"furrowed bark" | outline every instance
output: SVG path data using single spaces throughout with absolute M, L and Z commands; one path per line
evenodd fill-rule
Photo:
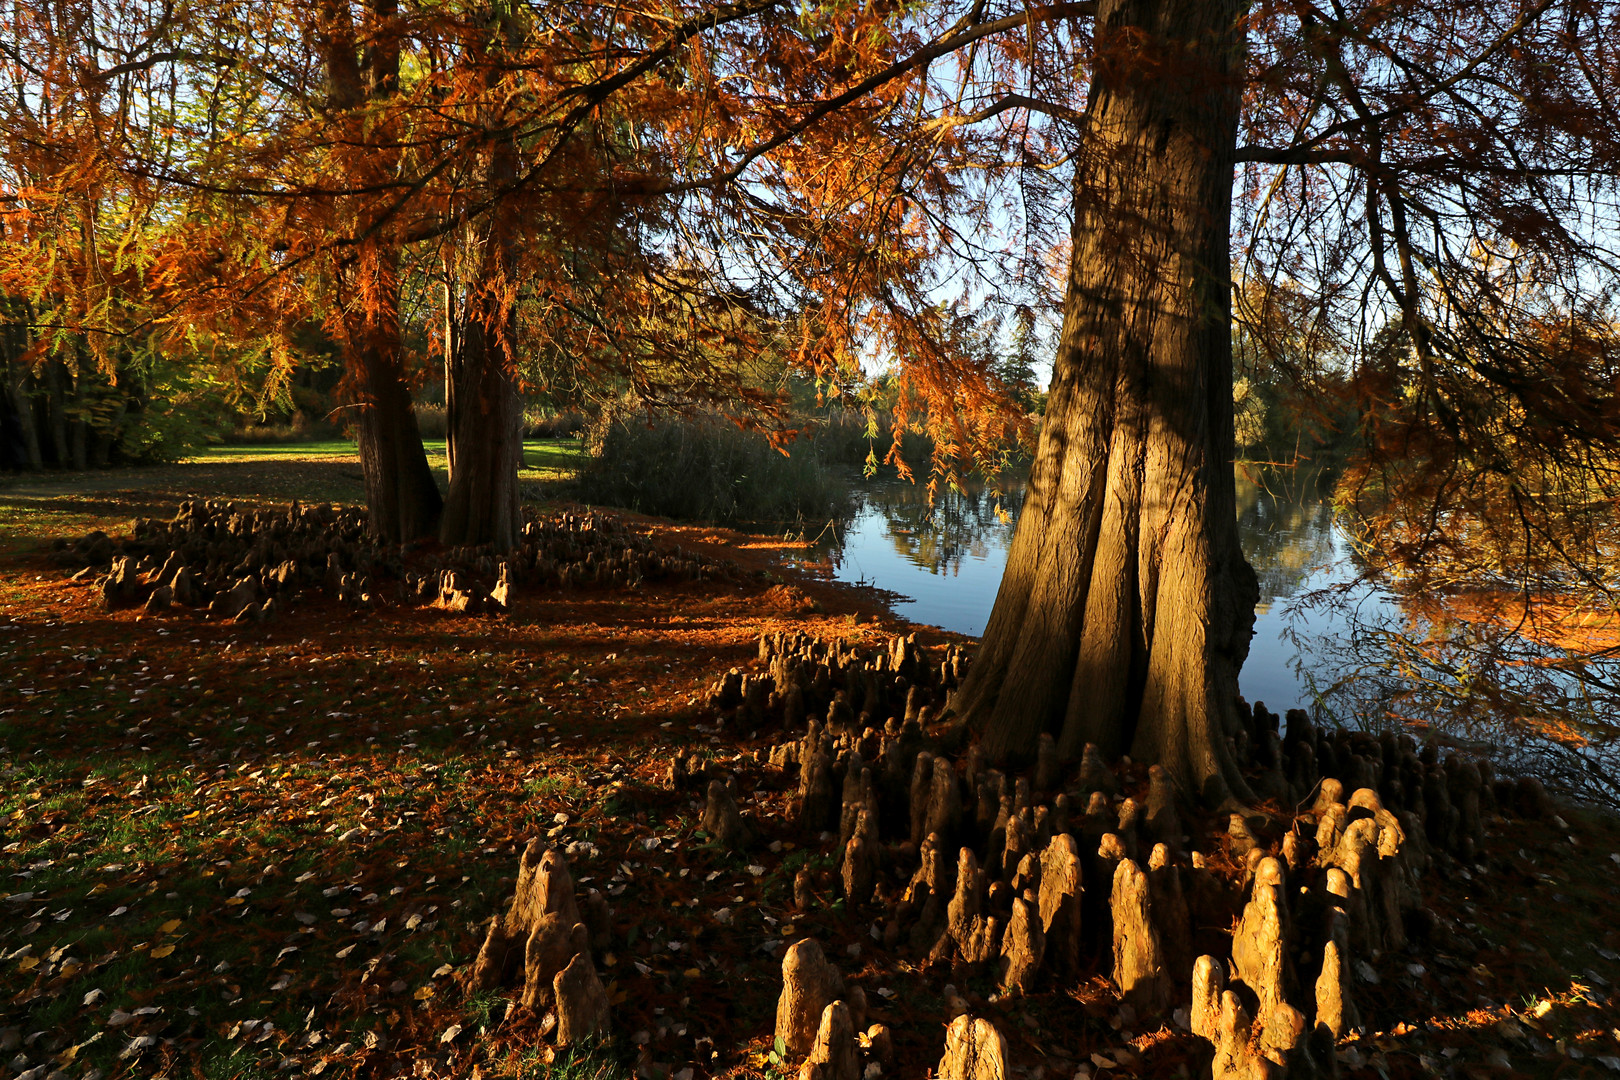
M 410 542 L 435 535 L 444 503 L 425 453 L 410 393 L 398 356 L 397 325 L 392 335 L 382 332 L 362 350 L 361 363 L 365 381 L 365 397 L 359 404 L 358 441 L 371 528 L 381 539 L 396 543 Z
M 1001 590 L 957 707 L 981 730 L 988 758 L 1019 763 L 1032 759 L 1042 732 L 1055 734 L 1063 758 L 1078 758 L 1086 742 L 1156 764 L 1188 795 L 1209 803 L 1253 799 L 1227 748 L 1226 733 L 1236 722 L 1237 673 L 1247 652 L 1258 585 L 1238 546 L 1232 466 L 1229 221 L 1243 41 L 1238 2 L 1105 0 L 1098 11 L 1096 72 L 1079 147 L 1073 256 L 1049 405 Z
M 506 333 L 491 333 L 486 317 L 501 321 L 510 317 L 509 306 L 492 297 L 480 305 L 485 311 L 462 322 L 456 335 L 456 345 L 446 366 L 448 438 L 451 455 L 450 487 L 439 537 L 446 544 L 491 544 L 501 552 L 516 546 L 521 527 L 518 469 L 521 465 L 523 404 L 502 341 Z
M 517 336 L 514 278 L 520 223 L 508 202 L 501 202 L 469 233 L 474 235 L 468 249 L 478 253 L 476 269 L 459 316 L 454 310 L 455 288 L 446 289 L 447 332 L 446 381 L 450 486 L 439 539 L 446 544 L 491 544 L 498 552 L 515 548 L 522 527 L 518 473 L 522 460 L 523 399 L 516 377 L 515 347 Z M 515 182 L 518 171 L 517 148 L 509 136 L 501 136 L 490 146 L 484 172 L 488 187 L 499 190 Z M 502 17 L 498 26 L 507 43 L 515 42 L 520 30 L 510 17 Z M 453 266 L 446 277 L 453 281 Z

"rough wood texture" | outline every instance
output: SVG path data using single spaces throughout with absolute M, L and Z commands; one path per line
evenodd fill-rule
M 558 851 L 545 849 L 539 840 L 530 840 L 521 858 L 514 897 L 505 916 L 492 918 L 484 941 L 468 979 L 468 992 L 491 989 L 506 981 L 524 956 L 529 940 L 548 915 L 557 915 L 566 929 L 581 921 L 572 881 L 564 857 Z
M 978 864 L 977 858 L 970 848 L 959 849 L 955 890 L 947 908 L 947 924 L 950 936 L 960 948 L 965 948 L 975 929 L 975 924 L 979 921 L 985 886 L 984 875 Z
M 813 1044 L 808 1058 L 799 1072 L 800 1080 L 861 1080 L 863 1074 L 855 1027 L 849 1007 L 844 1001 L 838 1000 L 827 1005 L 820 1016 Z
M 1259 1015 L 1263 1018 L 1278 1004 L 1285 1000 L 1284 972 L 1285 916 L 1281 889 L 1283 880 L 1281 864 L 1276 858 L 1265 858 L 1257 867 L 1252 894 L 1233 937 L 1232 958 L 1237 977 L 1254 991 L 1260 1002 Z
M 1006 1040 L 989 1021 L 964 1015 L 956 1017 L 947 1029 L 945 1053 L 935 1071 L 936 1080 L 1006 1080 L 1008 1075 L 1007 1048 Z
M 710 834 L 721 848 L 734 852 L 740 851 L 751 842 L 751 833 L 744 822 L 734 796 L 726 784 L 717 779 L 710 781 L 701 826 L 704 831 Z
M 1314 1062 L 1309 1060 L 1309 1050 L 1306 1040 L 1306 1020 L 1300 1012 L 1286 1002 L 1278 1002 L 1262 1015 L 1259 1027 L 1259 1039 L 1262 1056 L 1285 1072 L 1288 1076 L 1302 1079 L 1315 1075 Z
M 1264 1080 L 1277 1075 L 1276 1069 L 1257 1050 L 1254 1043 L 1251 1019 L 1235 994 L 1229 990 L 1222 993 L 1214 1041 L 1215 1053 L 1211 1068 L 1212 1080 Z
M 605 989 L 601 983 L 588 953 L 581 952 L 554 978 L 553 989 L 558 1015 L 557 1042 L 560 1047 L 570 1045 L 590 1035 L 606 1033 L 609 1029 L 610 1003 Z
M 928 834 L 928 808 L 932 791 L 933 775 L 933 755 L 926 751 L 918 752 L 914 763 L 910 789 L 909 808 L 910 837 L 913 844 L 920 845 Z
M 1198 958 L 1193 967 L 1192 984 L 1192 998 L 1189 1016 L 1189 1025 L 1193 1033 L 1213 1042 L 1217 1037 L 1222 998 L 1225 988 L 1225 968 L 1221 961 L 1212 956 L 1205 955 Z
M 850 839 L 843 853 L 842 864 L 842 882 L 845 895 L 850 907 L 867 904 L 872 898 L 877 873 L 876 848 L 861 832 L 856 832 Z
M 1150 834 L 1155 841 L 1168 845 L 1173 850 L 1179 850 L 1184 829 L 1175 805 L 1176 795 L 1173 783 L 1161 765 L 1152 765 L 1149 770 L 1149 791 L 1146 810 L 1146 823 Z
M 1087 742 L 1083 748 L 1078 778 L 1081 791 L 1089 795 L 1100 793 L 1106 796 L 1117 792 L 1119 787 L 1118 779 L 1104 761 L 1097 744 Z
M 1039 908 L 1047 955 L 1055 971 L 1063 975 L 1078 974 L 1082 941 L 1082 863 L 1075 839 L 1066 832 L 1054 836 L 1041 855 Z
M 885 1069 L 892 1065 L 894 1058 L 894 1049 L 891 1029 L 886 1024 L 872 1024 L 861 1038 L 862 1047 L 870 1059 Z
M 1169 1005 L 1171 985 L 1165 969 L 1160 938 L 1153 921 L 1148 879 L 1133 861 L 1123 858 L 1115 870 L 1110 904 L 1113 916 L 1114 980 L 1125 1000 L 1145 1014 L 1160 1012 Z
M 932 761 L 932 776 L 929 800 L 926 812 L 924 834 L 938 834 L 947 841 L 958 835 L 957 831 L 961 815 L 960 795 L 955 774 L 950 761 L 940 756 Z
M 1347 947 L 1348 937 L 1345 916 L 1335 911 L 1329 921 L 1329 939 L 1324 946 L 1322 965 L 1314 986 L 1315 1006 L 1315 1026 L 1325 1029 L 1335 1041 L 1360 1024 L 1351 993 Z
M 1013 910 L 1002 941 L 999 984 L 1002 995 L 1027 994 L 1033 990 L 1045 951 L 1045 938 L 1037 904 L 1023 897 L 1013 899 Z
M 1042 794 L 1049 794 L 1057 788 L 1060 777 L 1060 763 L 1056 743 L 1051 734 L 1043 731 L 1040 736 L 1037 745 L 1036 764 L 1034 778 L 1034 790 Z
M 833 781 L 833 760 L 824 750 L 818 750 L 805 759 L 801 773 L 799 824 L 801 831 L 808 837 L 814 837 L 826 828 L 836 805 Z
M 1243 54 L 1241 5 L 1234 0 L 1102 0 L 1095 18 L 1100 56 L 1119 47 L 1137 62 L 1096 64 L 1076 147 L 1076 205 L 1070 273 L 1048 407 L 998 597 L 956 707 L 982 729 L 989 759 L 1033 759 L 1041 731 L 1056 731 L 1061 756 L 1072 759 L 1086 743 L 1164 766 L 1180 790 L 1213 806 L 1231 797 L 1253 802 L 1225 736 L 1239 726 L 1237 673 L 1247 653 L 1258 586 L 1238 543 L 1233 475 L 1230 236 L 1233 154 L 1241 103 L 1232 75 Z M 1210 90 L 1190 95 L 1181 89 L 1189 78 Z
M 948 904 L 951 898 L 947 890 L 948 866 L 947 856 L 938 836 L 931 834 L 924 840 L 920 853 L 920 864 L 907 887 L 901 902 L 902 909 L 911 920 L 911 925 L 905 929 L 911 948 L 917 952 L 925 952 L 944 936 Z
M 554 913 L 543 916 L 530 934 L 524 950 L 524 980 L 520 1003 L 536 1010 L 549 1002 L 555 976 L 578 955 L 589 955 L 589 933 L 581 923 L 568 924 L 564 915 Z
M 1171 860 L 1171 850 L 1164 842 L 1155 845 L 1149 859 L 1147 875 L 1149 881 L 1151 908 L 1162 946 L 1165 971 L 1173 982 L 1180 983 L 1187 979 L 1193 962 L 1192 921 L 1182 882 L 1181 868 Z
M 785 1045 L 790 1057 L 796 1059 L 809 1054 L 815 1044 L 823 1011 L 843 994 L 843 982 L 838 972 L 828 960 L 817 942 L 808 938 L 797 942 L 788 949 L 783 961 L 783 988 L 777 1004 L 775 1037 Z

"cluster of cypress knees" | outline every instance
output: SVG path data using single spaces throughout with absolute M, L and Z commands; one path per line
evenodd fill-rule
M 1438 920 L 1424 907 L 1422 882 L 1433 867 L 1473 858 L 1489 818 L 1499 813 L 1552 817 L 1549 795 L 1535 778 L 1497 778 L 1489 765 L 1390 732 L 1324 731 L 1295 709 L 1283 724 L 1260 704 L 1248 709 L 1231 745 L 1271 812 L 1227 814 L 1213 823 L 1184 818 L 1171 783 L 1159 767 L 1108 766 L 1090 745 L 1078 763 L 1060 762 L 1051 737 L 1043 737 L 1034 767 L 1014 775 L 985 766 L 949 706 L 968 659 L 955 645 L 931 654 L 908 636 L 872 652 L 795 633 L 760 638 L 761 673 L 730 672 L 712 687 L 708 703 L 739 725 L 806 722 L 802 735 L 756 751 L 757 781 L 795 787 L 794 826 L 806 842 L 830 847 L 847 917 L 877 918 L 884 944 L 949 977 L 950 1024 L 935 1075 L 943 1080 L 999 1080 L 1007 1075 L 1008 1040 L 954 988 L 975 979 L 1002 999 L 1078 983 L 1103 972 L 1137 1016 L 1175 1015 L 1202 1047 L 1213 1078 L 1336 1076 L 1336 1042 L 1359 1025 L 1355 983 L 1377 976 L 1371 964 L 1431 934 Z M 865 993 L 845 983 L 816 940 L 806 938 L 786 950 L 775 1043 L 804 1080 L 860 1080 L 892 1067 L 893 1039 L 885 1025 L 864 1026 Z M 586 1016 L 603 1030 L 609 1018 L 589 977 L 566 974 L 584 956 L 593 931 L 570 922 L 572 895 L 542 912 L 535 875 L 562 857 L 530 846 L 511 913 L 493 924 L 473 982 L 484 989 L 525 957 L 524 1000 L 555 999 L 558 1015 Z M 680 788 L 707 784 L 702 828 L 724 848 L 749 846 L 757 835 L 739 810 L 740 779 L 719 774 L 696 755 L 672 760 L 667 781 Z M 822 882 L 804 868 L 795 882 L 795 906 L 808 910 Z M 595 936 L 608 940 L 606 902 L 593 893 Z
M 65 566 L 82 566 L 72 580 L 93 582 L 108 609 L 144 607 L 148 614 L 179 607 L 238 621 L 268 618 L 304 592 L 321 594 L 342 603 L 362 606 L 383 603 L 434 607 L 463 614 L 505 609 L 516 586 L 538 590 L 592 587 L 636 588 L 646 581 L 728 579 L 737 573 L 735 566 L 681 551 L 665 551 L 612 517 L 596 512 L 529 513 L 518 548 L 499 556 L 486 546 L 433 550 L 381 543 L 372 536 L 362 509 L 293 503 L 285 509 L 240 509 L 232 502 L 188 499 L 171 520 L 136 519 L 130 537 L 118 541 L 100 531 L 56 544 L 56 559 Z

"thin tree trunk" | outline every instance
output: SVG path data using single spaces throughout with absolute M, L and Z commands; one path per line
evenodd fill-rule
M 48 393 L 45 400 L 47 433 L 50 437 L 51 463 L 55 468 L 68 468 L 70 463 L 67 390 L 65 384 L 69 377 L 64 364 L 59 361 L 50 361 L 45 366 Z
M 456 419 L 458 415 L 457 382 L 459 378 L 460 335 L 458 293 L 453 260 L 446 258 L 445 263 L 446 278 L 442 291 L 444 320 L 443 328 L 444 374 L 444 404 L 446 416 L 446 446 L 447 470 L 452 482 L 457 472 L 456 454 L 458 443 Z
M 34 378 L 22 358 L 27 350 L 27 306 L 20 301 L 10 300 L 5 302 L 4 310 L 11 319 L 0 331 L 5 369 L 7 400 L 15 424 L 17 445 L 14 449 L 18 456 L 17 467 L 37 470 L 43 467 L 34 404 Z
M 68 394 L 66 409 L 71 467 L 76 471 L 85 471 L 89 468 L 88 452 L 91 433 L 89 420 L 91 397 L 89 382 L 92 377 L 90 364 L 81 342 L 76 354 L 74 370 L 65 375 Z
M 1257 583 L 1238 546 L 1232 466 L 1229 223 L 1243 41 L 1237 0 L 1103 0 L 1097 18 L 1097 61 L 1087 120 L 1078 151 L 1073 257 L 1048 409 L 1002 586 L 958 707 L 982 730 L 988 756 L 1014 762 L 1032 757 L 1042 732 L 1055 733 L 1062 754 L 1072 759 L 1090 741 L 1109 754 L 1162 764 L 1188 795 L 1210 804 L 1252 799 L 1226 741 L 1237 722 L 1237 679 L 1252 629 Z

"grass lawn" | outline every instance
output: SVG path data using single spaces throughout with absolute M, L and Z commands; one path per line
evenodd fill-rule
M 1 527 L 17 529 L 0 552 L 0 998 L 0 1049 L 13 1074 L 74 1077 L 628 1077 L 634 1074 L 781 1080 L 793 1074 L 769 1061 L 783 942 L 814 936 L 894 1032 L 900 1080 L 918 1080 L 940 1060 L 949 981 L 1009 1037 L 1016 1076 L 1062 1080 L 1085 1073 L 1176 1077 L 1194 1068 L 1172 1023 L 1122 1021 L 1106 979 L 1054 985 L 1025 999 L 991 999 L 992 975 L 938 973 L 881 944 L 884 910 L 845 912 L 825 845 L 805 842 L 791 823 L 790 777 L 753 761 L 773 733 L 718 734 L 696 700 L 729 667 L 757 671 L 757 634 L 801 630 L 876 650 L 903 627 L 865 595 L 796 575 L 776 562 L 784 544 L 725 531 L 627 518 L 661 543 L 736 563 L 735 581 L 519 594 L 508 613 L 468 617 L 409 607 L 360 611 L 312 598 L 271 622 L 234 625 L 183 612 L 102 611 L 90 586 L 68 584 L 41 544 L 97 524 L 112 531 L 191 492 L 262 502 L 329 497 L 319 485 L 353 466 L 336 447 L 302 460 L 285 447 L 225 449 L 167 469 L 25 479 L 0 492 Z M 1620 979 L 1620 926 L 1613 920 L 1620 832 L 1609 818 L 1569 812 L 1570 823 L 1497 822 L 1479 866 L 1425 882 L 1440 929 L 1413 954 L 1376 958 L 1378 986 L 1360 986 L 1367 1033 L 1340 1047 L 1340 1074 L 1365 1078 L 1607 1075 L 1620 1021 L 1607 996 Z M 612 908 L 610 940 L 594 957 L 614 1004 L 614 1040 L 586 1052 L 554 1054 L 541 1018 L 510 1006 L 510 992 L 467 997 L 459 986 L 491 916 L 505 910 L 522 844 L 538 836 L 567 851 L 579 889 L 601 889 Z M 695 753 L 738 774 L 757 844 L 741 856 L 718 851 L 698 830 L 699 797 L 662 781 L 672 757 Z M 816 904 L 794 908 L 792 878 L 805 865 L 816 874 Z M 534 471 L 565 469 L 570 445 L 539 445 Z
M 338 439 L 294 443 L 214 446 L 206 448 L 182 460 L 184 464 L 214 465 L 228 463 L 257 463 L 301 461 L 333 461 L 346 460 L 358 463 L 357 447 L 352 441 Z M 520 474 L 521 480 L 549 482 L 569 479 L 575 473 L 586 453 L 583 441 L 578 439 L 555 439 L 551 440 L 526 440 L 523 447 L 524 461 Z M 443 439 L 423 440 L 430 464 L 439 473 L 442 483 L 447 469 L 446 444 Z
M 250 505 L 285 504 L 295 499 L 307 502 L 359 503 L 364 500 L 364 485 L 355 445 L 344 439 L 301 443 L 211 447 L 171 464 L 73 474 L 0 474 L 0 553 L 30 550 L 57 536 L 80 535 L 98 528 L 113 534 L 135 516 L 171 517 L 178 503 L 189 498 L 226 498 Z M 519 478 L 529 499 L 558 493 L 575 473 L 586 452 L 580 439 L 527 440 Z M 425 443 L 442 490 L 448 483 L 443 440 Z

